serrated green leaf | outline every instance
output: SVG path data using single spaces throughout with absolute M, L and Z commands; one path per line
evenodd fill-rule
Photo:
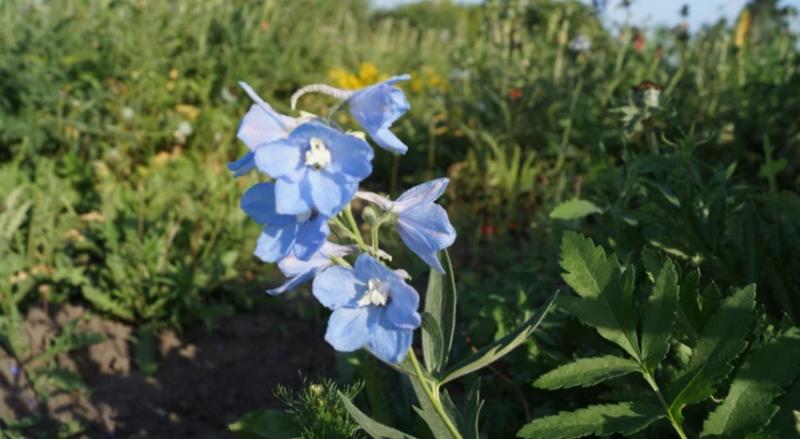
M 121 319 L 130 321 L 134 320 L 134 316 L 130 309 L 123 304 L 113 299 L 109 294 L 105 294 L 98 289 L 90 285 L 84 285 L 82 289 L 83 297 L 93 305 L 104 312 L 108 312 Z
M 800 379 L 797 379 L 786 393 L 776 401 L 776 405 L 779 407 L 779 411 L 772 419 L 765 430 L 776 438 L 800 437 Z
M 678 294 L 678 275 L 672 262 L 668 258 L 658 273 L 653 290 L 644 308 L 642 319 L 641 354 L 643 361 L 651 371 L 666 357 L 670 346 L 669 342 L 672 332 L 677 310 Z
M 423 326 L 422 342 L 424 361 L 428 371 L 434 373 L 441 371 L 447 364 L 454 334 L 456 305 L 457 300 L 455 282 L 449 254 L 444 251 L 449 282 L 445 282 L 445 276 L 431 269 L 429 276 L 428 286 L 425 298 L 425 312 L 428 316 L 427 331 Z
M 591 202 L 586 200 L 576 198 L 561 203 L 552 210 L 550 214 L 550 219 L 555 219 L 570 220 L 579 219 L 592 214 L 603 213 L 603 210 Z
M 744 437 L 749 433 L 755 433 L 765 426 L 780 409 L 772 401 L 783 393 L 782 387 L 792 382 L 800 373 L 800 329 L 792 328 L 773 340 L 760 347 L 751 353 L 737 372 L 726 398 L 710 415 L 703 425 L 702 437 Z
M 364 431 L 368 433 L 372 437 L 376 439 L 416 439 L 415 437 L 407 434 L 400 431 L 377 422 L 372 419 L 355 406 L 343 393 L 339 392 L 339 396 L 348 412 Z
M 640 370 L 639 364 L 631 360 L 609 355 L 604 357 L 583 358 L 561 366 L 539 377 L 533 384 L 539 388 L 552 390 L 561 388 L 582 387 L 592 386 L 609 379 L 625 375 Z
M 444 373 L 444 377 L 439 384 L 444 384 L 454 380 L 472 372 L 480 369 L 506 355 L 526 340 L 536 329 L 552 306 L 553 303 L 558 295 L 557 291 L 543 304 L 534 316 L 504 337 L 486 346 L 460 362 Z
M 586 298 L 596 298 L 619 276 L 621 269 L 619 262 L 615 256 L 608 257 L 602 247 L 596 246 L 590 239 L 573 232 L 566 232 L 563 237 L 561 245 L 561 258 L 560 265 L 566 272 L 562 276 L 566 283 L 580 296 Z
M 656 407 L 651 407 L 643 404 L 626 402 L 627 403 L 596 405 L 570 412 L 562 412 L 556 415 L 537 419 L 523 427 L 517 435 L 522 438 L 572 439 L 592 435 L 605 436 L 617 433 L 624 435 L 628 435 L 638 432 L 664 416 Z
M 751 285 L 736 291 L 721 304 L 720 308 L 711 318 L 698 339 L 689 363 L 670 387 L 668 393 L 670 404 L 670 411 L 675 419 L 682 420 L 681 411 L 685 405 L 704 400 L 712 394 L 716 385 L 728 375 L 733 367 L 731 363 L 747 346 L 744 339 L 750 330 L 755 302 L 755 286 Z
M 248 413 L 243 417 L 237 421 L 228 425 L 228 429 L 244 439 L 266 439 L 289 438 L 299 438 L 301 435 L 301 428 L 293 421 L 291 416 L 287 412 L 272 410 L 256 410 Z
M 559 302 L 560 306 L 580 319 L 586 324 L 595 328 L 601 336 L 618 345 L 635 359 L 640 360 L 639 345 L 636 332 L 636 324 L 632 306 L 633 300 L 632 296 L 634 279 L 632 269 L 621 273 L 621 267 L 615 255 L 607 256 L 602 247 L 596 245 L 589 239 L 572 232 L 566 232 L 562 241 L 561 252 L 561 266 L 566 272 L 561 276 L 582 298 L 564 296 Z

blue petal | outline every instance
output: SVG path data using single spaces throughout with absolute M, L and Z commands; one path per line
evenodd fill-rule
M 331 153 L 331 162 L 330 167 L 333 172 L 341 172 L 353 179 L 360 181 L 369 176 L 372 172 L 372 167 L 371 162 L 374 157 L 374 152 L 368 143 L 354 136 L 345 134 L 337 133 L 336 137 L 326 141 L 326 145 Z
M 332 264 L 332 263 L 328 255 L 323 254 L 321 250 L 307 260 L 302 260 L 298 258 L 293 254 L 289 254 L 278 262 L 278 267 L 285 277 L 293 277 L 315 269 L 322 269 Z M 323 244 L 323 250 L 325 247 Z
M 370 136 L 378 145 L 387 150 L 400 155 L 407 153 L 408 148 L 398 137 L 387 128 L 380 128 L 372 132 L 369 132 Z
M 267 293 L 271 295 L 278 295 L 283 293 L 289 291 L 293 290 L 301 285 L 306 282 L 310 281 L 320 270 L 320 268 L 314 268 L 307 271 L 302 272 L 293 277 L 289 279 L 284 283 L 278 287 L 271 289 L 267 290 Z
M 334 311 L 329 318 L 327 330 L 325 336 L 325 340 L 333 346 L 337 351 L 346 352 L 351 352 L 366 346 L 370 341 L 372 329 L 375 325 L 377 314 L 376 312 L 371 312 L 369 308 L 339 308 Z
M 289 136 L 289 129 L 283 122 L 278 114 L 268 106 L 268 110 L 261 106 L 254 103 L 242 119 L 237 132 L 237 137 L 253 151 L 260 145 L 284 138 Z
M 290 138 L 276 141 L 262 145 L 255 151 L 255 163 L 258 169 L 275 179 L 282 178 L 297 182 L 304 174 L 306 167 L 303 160 L 300 147 Z
M 446 212 L 442 207 L 435 204 L 430 204 L 402 212 L 398 217 L 397 224 L 398 233 L 405 244 L 410 249 L 429 265 L 440 273 L 445 273 L 437 255 L 438 251 L 448 247 L 455 241 L 456 235 L 455 230 L 450 223 Z
M 243 195 L 240 201 L 241 208 L 255 221 L 259 224 L 263 224 L 284 225 L 295 220 L 293 216 L 278 214 L 275 209 L 275 185 L 270 182 L 265 183 L 259 183 L 249 188 Z
M 438 199 L 444 192 L 449 182 L 448 178 L 439 178 L 416 186 L 406 191 L 396 200 L 394 208 L 395 212 L 399 212 L 416 207 L 419 207 L 424 204 L 431 203 Z
M 310 187 L 311 197 L 316 208 L 322 215 L 329 217 L 333 217 L 351 200 L 355 193 L 357 187 L 357 183 L 349 181 L 340 174 L 336 174 L 325 171 L 312 170 L 308 172 L 308 182 Z
M 336 309 L 348 305 L 354 304 L 357 299 L 361 297 L 366 289 L 366 286 L 356 278 L 353 271 L 340 266 L 333 266 L 319 274 L 314 280 L 313 285 L 313 294 L 322 305 L 330 309 Z
M 308 184 L 304 179 L 297 183 L 282 179 L 278 179 L 275 183 L 276 211 L 281 214 L 292 215 L 297 215 L 305 213 L 312 209 L 310 193 L 307 188 Z
M 366 283 L 371 279 L 385 280 L 390 279 L 401 279 L 393 271 L 378 261 L 372 256 L 366 253 L 363 253 L 357 258 L 354 269 L 357 277 Z
M 407 329 L 417 329 L 421 324 L 421 317 L 417 311 L 419 306 L 420 299 L 418 294 L 413 288 L 402 281 L 398 280 L 390 280 L 391 299 L 386 307 L 386 316 L 396 327 Z
M 387 131 L 389 127 L 410 108 L 409 104 L 402 91 L 392 85 L 397 82 L 409 79 L 410 75 L 400 75 L 383 82 L 365 88 L 354 93 L 348 100 L 350 111 L 353 116 L 370 136 L 381 146 L 394 152 L 403 153 L 407 150 L 406 146 L 392 134 Z
M 294 252 L 297 257 L 302 260 L 307 260 L 316 254 L 325 242 L 330 232 L 327 221 L 329 219 L 321 215 L 316 215 L 315 217 L 306 221 L 299 226 L 297 237 L 294 247 Z
M 264 228 L 258 239 L 256 249 L 254 254 L 260 259 L 265 262 L 275 262 L 284 257 L 289 251 L 294 243 L 297 226 L 296 222 L 282 225 L 271 224 Z
M 410 348 L 413 340 L 413 331 L 409 329 L 403 329 L 395 327 L 388 319 L 386 313 L 382 313 L 373 331 L 369 344 L 370 351 L 378 358 L 388 363 L 398 363 L 402 361 Z
M 239 177 L 244 175 L 255 169 L 254 152 L 249 152 L 237 160 L 232 162 L 227 163 L 228 169 L 233 172 L 235 177 Z
M 262 109 L 265 114 L 275 120 L 271 123 L 283 127 L 288 132 L 298 125 L 298 119 L 283 115 L 277 112 L 254 91 L 251 86 L 244 82 L 240 81 L 239 84 L 252 100 Z

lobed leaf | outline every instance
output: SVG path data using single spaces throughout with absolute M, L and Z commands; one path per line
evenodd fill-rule
M 702 437 L 743 437 L 749 433 L 755 433 L 765 426 L 780 408 L 773 404 L 774 399 L 784 393 L 782 387 L 792 382 L 800 373 L 800 328 L 792 328 L 754 351 L 749 355 L 737 373 L 723 402 L 712 412 L 703 425 Z
M 625 375 L 640 370 L 639 364 L 631 360 L 609 355 L 604 357 L 583 358 L 561 366 L 539 377 L 532 385 L 539 388 L 552 390 L 561 388 L 582 387 L 592 386 L 609 379 Z
M 701 401 L 712 395 L 716 385 L 728 375 L 733 367 L 730 363 L 746 348 L 747 344 L 744 339 L 750 330 L 755 302 L 755 286 L 751 285 L 736 291 L 721 304 L 719 310 L 712 316 L 699 338 L 686 368 L 671 385 L 668 391 L 668 398 L 672 415 L 678 420 L 682 419 L 681 410 L 685 405 Z
M 570 412 L 562 412 L 556 415 L 536 419 L 522 428 L 517 435 L 522 438 L 572 439 L 592 435 L 605 436 L 617 433 L 624 435 L 631 435 L 643 429 L 665 415 L 656 407 L 641 403 L 623 402 L 625 403 L 596 405 Z
M 633 271 L 629 270 L 623 273 L 615 255 L 607 256 L 602 247 L 597 246 L 589 239 L 572 232 L 566 232 L 562 241 L 562 255 L 561 266 L 567 271 L 561 276 L 582 298 L 578 298 L 563 296 L 558 304 L 567 311 L 577 317 L 586 324 L 595 328 L 601 336 L 618 345 L 638 361 L 641 357 L 636 331 L 636 323 L 632 306 L 634 278 Z
M 678 275 L 672 262 L 668 258 L 658 273 L 652 293 L 644 307 L 642 318 L 641 349 L 642 360 L 647 367 L 652 370 L 666 357 L 670 347 L 669 343 L 677 312 L 678 294 Z

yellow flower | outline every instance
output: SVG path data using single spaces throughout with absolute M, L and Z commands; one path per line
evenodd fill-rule
M 744 47 L 746 42 L 747 34 L 748 34 L 752 24 L 752 17 L 751 13 L 749 9 L 744 9 L 740 15 L 736 26 L 735 33 L 735 46 L 740 49 Z
M 193 121 L 199 116 L 200 110 L 196 107 L 191 105 L 185 104 L 179 104 L 174 107 L 176 112 L 185 116 L 189 119 Z

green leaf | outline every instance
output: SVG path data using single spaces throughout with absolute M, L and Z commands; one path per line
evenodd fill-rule
M 400 431 L 379 423 L 373 420 L 359 409 L 343 394 L 339 391 L 339 396 L 348 412 L 365 432 L 374 438 L 379 439 L 415 439 L 414 437 Z
M 157 336 L 150 330 L 142 328 L 138 332 L 133 342 L 134 354 L 134 360 L 138 368 L 146 375 L 151 376 L 155 374 L 158 368 L 157 357 Z
M 229 431 L 237 433 L 237 436 L 247 439 L 267 439 L 290 438 L 299 438 L 302 434 L 300 427 L 296 425 L 291 416 L 287 412 L 272 410 L 260 410 L 247 413 L 244 417 L 228 426 Z
M 90 285 L 84 285 L 82 291 L 84 298 L 100 310 L 111 314 L 121 319 L 130 321 L 134 319 L 134 315 L 128 307 L 112 298 L 109 294 L 105 294 L 98 289 Z
M 485 402 L 480 398 L 480 377 L 474 382 L 467 395 L 462 412 L 462 423 L 459 430 L 462 431 L 465 439 L 479 439 L 480 436 L 479 423 L 480 412 Z
M 746 348 L 745 336 L 749 333 L 752 320 L 755 301 L 755 286 L 751 285 L 736 291 L 722 303 L 719 309 L 711 318 L 700 336 L 694 349 L 689 363 L 670 387 L 668 393 L 671 414 L 678 420 L 682 419 L 681 411 L 685 405 L 702 401 L 712 394 L 716 385 L 728 375 L 733 367 L 730 363 Z
M 440 383 L 442 385 L 482 368 L 506 355 L 522 343 L 533 333 L 544 318 L 558 295 L 557 291 L 542 305 L 535 315 L 506 336 L 486 346 L 460 362 L 447 371 Z
M 426 311 L 422 313 L 422 323 L 423 353 L 426 366 L 429 372 L 436 370 L 441 363 L 443 354 L 443 338 L 440 325 L 436 319 L 431 313 Z
M 595 328 L 601 336 L 618 345 L 635 359 L 640 360 L 639 344 L 636 333 L 636 325 L 632 305 L 633 299 L 632 295 L 634 282 L 632 269 L 622 273 L 620 264 L 615 255 L 607 256 L 602 247 L 596 246 L 591 240 L 573 232 L 566 232 L 562 241 L 561 252 L 561 266 L 566 272 L 561 277 L 580 295 L 581 299 L 565 296 L 558 302 L 560 306 L 580 319 L 586 324 Z
M 750 433 L 755 433 L 765 426 L 780 408 L 773 404 L 773 400 L 784 393 L 782 387 L 792 382 L 800 373 L 800 329 L 793 328 L 753 351 L 747 358 L 736 374 L 726 398 L 710 415 L 703 425 L 702 437 L 743 437 Z
M 550 219 L 555 219 L 570 220 L 579 219 L 592 214 L 604 213 L 602 212 L 604 211 L 594 204 L 586 200 L 576 198 L 561 203 L 552 210 L 550 214 Z
M 609 355 L 604 357 L 583 358 L 561 366 L 539 377 L 532 385 L 539 388 L 552 390 L 561 388 L 582 387 L 592 386 L 609 379 L 625 375 L 640 370 L 639 366 L 635 361 Z
M 787 393 L 775 402 L 780 408 L 777 414 L 773 418 L 765 430 L 777 438 L 800 437 L 800 378 L 788 389 Z
M 410 378 L 411 385 L 419 405 L 413 407 L 414 411 L 423 419 L 429 428 L 435 439 L 453 439 L 447 427 L 442 420 L 423 388 L 419 378 L 415 376 Z M 455 421 L 456 417 L 453 410 L 449 410 L 450 417 Z M 443 404 L 447 410 L 446 404 Z M 450 409 L 454 408 L 451 405 Z
M 427 325 L 423 319 L 422 343 L 424 360 L 428 372 L 439 373 L 447 364 L 454 334 L 457 296 L 453 271 L 449 254 L 444 251 L 449 281 L 449 287 L 445 287 L 445 276 L 431 269 L 429 276 L 428 286 L 425 298 L 425 314 L 429 315 Z
M 639 403 L 624 402 L 626 403 L 596 405 L 570 412 L 561 412 L 555 415 L 537 419 L 523 427 L 516 435 L 523 438 L 572 439 L 592 435 L 605 436 L 617 433 L 624 435 L 628 435 L 638 432 L 665 415 L 655 407 Z
M 672 262 L 667 258 L 658 274 L 652 292 L 644 309 L 642 318 L 641 353 L 645 366 L 652 370 L 666 357 L 670 346 L 669 342 L 676 316 L 678 297 L 678 275 Z
M 561 245 L 561 258 L 560 265 L 566 272 L 562 276 L 566 283 L 580 296 L 586 298 L 597 298 L 620 274 L 621 268 L 616 256 L 607 257 L 602 247 L 597 246 L 589 239 L 574 232 L 566 232 L 563 237 Z

